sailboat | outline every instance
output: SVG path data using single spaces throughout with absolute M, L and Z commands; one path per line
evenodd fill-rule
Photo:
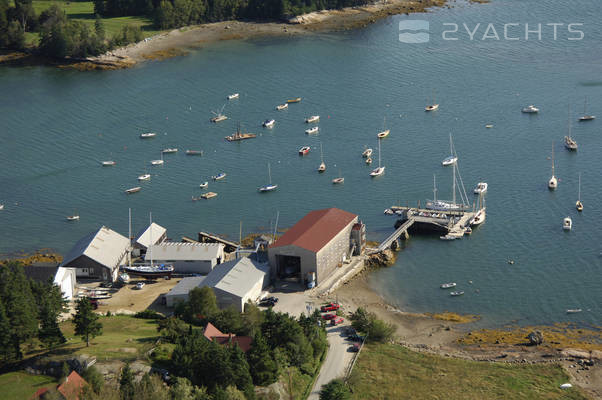
M 434 90 L 433 91 L 433 101 L 431 105 L 427 105 L 425 108 L 425 111 L 428 112 L 437 110 L 439 108 L 439 104 L 435 103 L 435 99 Z
M 67 221 L 76 221 L 80 219 L 80 217 L 76 209 L 72 215 L 66 217 Z
M 321 152 L 321 163 L 318 168 L 318 172 L 321 173 L 323 173 L 326 169 L 326 164 L 324 162 L 323 157 L 322 144 L 320 144 Z
M 570 110 L 570 104 L 568 114 L 569 115 L 568 120 L 568 135 L 564 137 L 565 147 L 569 150 L 577 150 L 578 148 L 577 142 L 574 139 L 571 135 L 571 129 Z
M 465 210 L 469 208 L 468 198 L 459 170 L 457 163 L 453 163 L 452 166 L 452 201 L 437 200 L 436 195 L 437 189 L 435 175 L 433 178 L 434 186 L 433 190 L 434 198 L 431 200 L 427 200 L 425 208 L 427 209 L 445 211 L 454 211 Z M 456 197 L 457 177 L 460 183 L 459 187 L 459 191 L 461 199 L 461 203 L 456 203 Z
M 553 143 L 552 150 L 552 175 L 548 183 L 548 187 L 550 190 L 554 190 L 557 188 L 558 182 L 556 175 L 555 177 L 554 157 L 554 145 Z
M 159 277 L 166 276 L 170 276 L 174 270 L 173 265 L 166 265 L 164 264 L 154 265 L 152 251 L 154 243 L 153 241 L 152 234 L 153 225 L 152 220 L 152 212 L 149 216 L 150 223 L 149 227 L 150 243 L 148 249 L 150 260 L 150 265 L 133 266 L 132 267 L 130 263 L 127 267 L 124 267 L 125 272 L 131 275 L 154 279 Z
M 386 117 L 384 117 L 383 127 L 383 131 L 379 132 L 377 135 L 378 138 L 383 138 L 388 136 L 390 132 L 390 129 L 386 129 Z
M 339 173 L 338 177 L 333 179 L 332 182 L 334 184 L 340 184 L 344 183 L 344 176 L 343 178 L 341 174 L 341 170 L 339 167 Z
M 381 144 L 379 139 L 378 144 L 378 156 L 379 166 L 375 169 L 371 171 L 370 176 L 373 177 L 377 177 L 383 175 L 385 171 L 385 166 L 381 166 Z
M 473 226 L 475 225 L 479 225 L 485 221 L 486 217 L 486 210 L 484 196 L 482 193 L 479 196 L 478 202 L 477 206 L 478 210 L 472 219 L 470 220 L 469 225 Z
M 580 117 L 579 117 L 578 121 L 582 122 L 586 121 L 590 121 L 595 119 L 596 117 L 592 115 L 587 114 L 587 97 L 585 97 L 584 111 L 584 115 Z
M 270 163 L 268 161 L 268 169 L 269 183 L 259 188 L 259 192 L 267 192 L 275 190 L 279 187 L 278 186 L 277 184 L 272 184 L 271 175 Z
M 581 193 L 581 173 L 579 173 L 579 177 L 578 194 L 578 199 L 576 203 L 576 208 L 579 212 L 583 211 L 583 204 L 582 204 L 580 195 Z
M 452 136 L 450 132 L 449 138 L 450 136 L 450 156 L 446 157 L 443 161 L 442 159 L 442 165 L 444 166 L 448 166 L 456 163 L 458 159 L 457 155 L 455 153 L 453 146 Z
M 157 166 L 159 165 L 163 165 L 164 163 L 163 156 L 163 152 L 161 152 L 161 158 L 158 160 L 153 160 L 151 161 L 151 165 Z

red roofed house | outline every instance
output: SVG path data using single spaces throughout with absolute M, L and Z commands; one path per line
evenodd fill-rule
M 358 222 L 358 216 L 354 214 L 335 208 L 311 211 L 299 221 L 274 243 L 269 246 L 268 254 L 273 276 L 275 275 L 280 278 L 296 278 L 302 282 L 309 282 L 314 281 L 316 285 L 328 278 L 331 273 L 346 260 L 350 258 L 353 246 L 351 236 L 352 227 Z
M 252 342 L 253 338 L 246 336 L 236 336 L 235 334 L 229 333 L 230 334 L 223 333 L 219 330 L 212 324 L 208 323 L 204 331 L 204 335 L 208 340 L 213 341 L 221 345 L 233 343 L 237 344 L 241 349 L 245 353 L 249 351 L 251 347 Z
M 64 382 L 57 386 L 57 390 L 64 399 L 69 400 L 79 400 L 84 387 L 87 383 L 77 372 L 73 371 L 66 377 Z M 37 391 L 30 399 L 43 399 L 50 393 L 47 388 L 42 388 Z

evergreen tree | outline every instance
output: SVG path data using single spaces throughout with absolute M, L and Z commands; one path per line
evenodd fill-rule
M 267 386 L 277 381 L 278 377 L 278 366 L 271 354 L 271 351 L 261 333 L 255 335 L 252 347 L 247 355 L 251 374 L 255 385 L 262 386 Z
M 229 356 L 230 366 L 233 380 L 225 381 L 234 385 L 245 394 L 248 399 L 254 398 L 254 392 L 252 378 L 249 370 L 249 366 L 244 353 L 237 344 L 232 343 L 227 346 Z
M 104 386 L 105 381 L 103 375 L 93 366 L 86 368 L 82 374 L 82 378 L 87 382 L 94 393 L 99 394 L 102 390 Z
M 121 395 L 122 400 L 134 400 L 136 395 L 136 391 L 133 374 L 130 368 L 129 364 L 126 364 L 122 370 L 122 371 L 119 383 L 119 388 Z
M 11 345 L 12 343 L 10 322 L 6 314 L 2 299 L 0 299 L 0 355 L 3 361 L 8 361 L 14 359 L 14 350 Z
M 56 312 L 48 302 L 44 302 L 40 311 L 40 328 L 38 334 L 39 340 L 48 348 L 52 348 L 59 344 L 65 343 L 66 340 L 60 329 L 58 322 L 58 315 Z
M 102 334 L 102 324 L 98 321 L 99 317 L 93 310 L 92 305 L 87 297 L 84 297 L 77 301 L 76 306 L 76 314 L 73 320 L 75 327 L 75 334 L 82 337 L 82 340 L 86 340 L 86 346 L 89 346 L 89 341 L 90 339 Z

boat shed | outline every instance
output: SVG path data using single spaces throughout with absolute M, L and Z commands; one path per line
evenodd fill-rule
M 342 263 L 350 258 L 353 250 L 352 239 L 352 228 L 358 221 L 358 216 L 354 214 L 335 208 L 311 211 L 273 243 L 269 246 L 268 253 L 272 276 L 276 276 L 280 279 L 295 279 L 301 282 L 317 284 L 327 279 Z
M 162 243 L 150 246 L 149 251 L 146 252 L 145 261 L 150 261 L 151 256 L 154 262 L 161 263 L 170 264 L 174 266 L 174 272 L 179 273 L 209 274 L 215 266 L 221 264 L 224 260 L 224 245 L 219 243 L 198 243 L 176 242 L 164 242 Z
M 65 257 L 60 267 L 75 268 L 77 277 L 115 281 L 119 271 L 119 266 L 126 262 L 130 243 L 127 238 L 112 230 L 104 226 L 98 230 L 91 233 L 79 240 L 73 247 Z
M 134 250 L 139 256 L 140 251 L 145 252 L 150 245 L 155 245 L 159 244 L 163 242 L 167 239 L 167 229 L 153 222 L 151 224 L 140 231 L 136 236 L 134 244 Z
M 165 303 L 167 307 L 174 307 L 179 302 L 183 302 L 188 300 L 189 294 L 191 290 L 197 287 L 200 287 L 202 282 L 205 278 L 204 276 L 196 276 L 192 277 L 186 277 L 180 280 L 165 296 L 166 303 Z
M 260 264 L 246 257 L 244 257 L 221 264 L 211 271 L 201 283 L 199 287 L 206 286 L 211 287 L 215 294 L 219 308 L 226 308 L 233 305 L 239 312 L 243 312 L 245 303 L 256 300 L 261 296 L 262 290 L 269 284 L 269 266 L 264 264 Z
M 24 272 L 27 277 L 34 280 L 45 283 L 52 283 L 56 285 L 61 289 L 63 296 L 66 300 L 72 300 L 75 291 L 76 277 L 75 269 L 59 267 L 59 263 L 44 263 L 40 262 L 24 267 Z

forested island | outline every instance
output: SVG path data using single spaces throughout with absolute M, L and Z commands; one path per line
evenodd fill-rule
M 142 40 L 146 35 L 139 25 L 123 23 L 118 30 L 109 34 L 105 28 L 105 23 L 109 18 L 124 17 L 141 17 L 148 20 L 152 29 L 163 30 L 192 25 L 229 20 L 249 20 L 253 21 L 286 20 L 300 14 L 327 9 L 337 9 L 368 4 L 368 0 L 114 0 L 93 0 L 93 7 L 95 19 L 93 24 L 70 17 L 64 8 L 90 4 L 90 2 L 78 2 L 27 0 L 0 0 L 0 48 L 11 50 L 27 50 L 46 56 L 58 58 L 81 58 L 99 55 L 113 48 Z

